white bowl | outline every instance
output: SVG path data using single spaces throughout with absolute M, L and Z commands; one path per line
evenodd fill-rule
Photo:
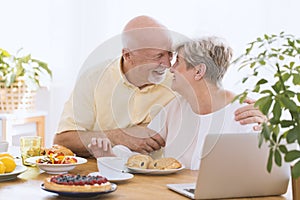
M 50 174 L 61 174 L 68 173 L 68 171 L 72 170 L 78 165 L 86 163 L 88 161 L 84 158 L 78 157 L 73 157 L 77 159 L 77 163 L 67 164 L 50 164 L 40 163 L 36 163 L 36 160 L 40 158 L 44 158 L 46 156 L 38 156 L 34 157 L 31 157 L 26 159 L 26 162 L 33 163 L 37 165 L 40 169 Z

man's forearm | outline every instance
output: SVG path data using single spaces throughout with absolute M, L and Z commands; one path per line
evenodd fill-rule
M 130 128 L 107 130 L 102 132 L 98 131 L 99 132 L 91 131 L 67 131 L 56 135 L 54 139 L 54 143 L 62 145 L 70 149 L 75 153 L 80 156 L 85 156 L 83 157 L 91 156 L 91 153 L 89 151 L 88 144 L 90 144 L 92 138 L 109 138 L 113 146 L 114 145 L 122 145 L 126 146 L 133 151 L 144 153 L 148 153 L 159 149 L 165 145 L 165 141 L 160 135 L 153 131 L 143 126 L 135 126 Z
M 54 140 L 54 144 L 57 144 L 62 145 L 72 150 L 76 155 L 86 157 L 91 156 L 90 151 L 89 153 L 88 145 L 91 141 L 92 136 L 93 137 L 106 137 L 103 133 L 94 131 L 68 131 L 55 135 Z

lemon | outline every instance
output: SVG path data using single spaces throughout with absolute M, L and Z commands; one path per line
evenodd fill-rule
M 4 174 L 6 169 L 6 168 L 3 162 L 1 160 L 0 163 L 0 174 Z
M 13 158 L 13 156 L 11 154 L 7 153 L 0 153 L 0 157 L 8 156 L 9 157 Z
M 15 167 L 16 169 L 16 164 L 13 158 L 12 158 L 8 156 L 3 156 L 5 157 L 0 157 L 0 161 L 2 161 L 6 168 L 5 171 L 5 173 L 9 173 L 13 171 L 14 171 Z

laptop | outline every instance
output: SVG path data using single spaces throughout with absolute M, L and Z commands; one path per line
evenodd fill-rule
M 271 174 L 267 170 L 267 162 L 269 153 L 269 149 L 266 144 L 263 144 L 261 148 L 258 147 L 258 133 L 239 133 L 233 134 L 229 133 L 227 134 L 208 134 L 204 142 L 200 166 L 196 183 L 186 184 L 168 184 L 167 187 L 172 190 L 193 199 L 209 199 L 232 198 L 247 197 L 280 195 L 286 193 L 290 176 L 290 166 L 285 163 L 280 167 L 279 167 L 273 163 Z

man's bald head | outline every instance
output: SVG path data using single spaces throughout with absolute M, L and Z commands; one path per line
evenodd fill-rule
M 167 28 L 155 19 L 148 16 L 146 16 L 142 15 L 144 16 L 139 16 L 134 18 L 127 23 L 123 30 L 123 32 L 130 31 L 143 28 L 151 28 L 149 27 L 158 28 L 167 29 Z
M 123 47 L 131 50 L 135 50 L 149 48 L 169 50 L 171 46 L 171 40 L 169 30 L 163 25 L 155 19 L 148 16 L 138 16 L 129 21 L 126 25 L 123 30 L 122 37 Z

